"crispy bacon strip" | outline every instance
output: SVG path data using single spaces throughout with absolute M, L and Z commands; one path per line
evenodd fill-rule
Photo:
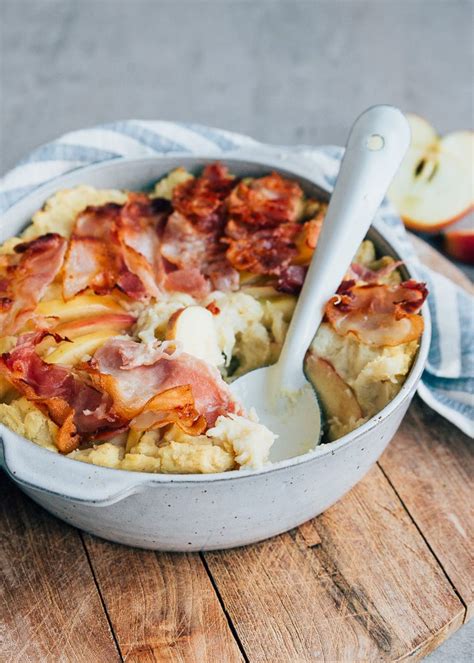
M 56 437 L 56 444 L 59 451 L 64 454 L 70 453 L 76 449 L 77 449 L 80 443 L 80 438 L 77 432 L 76 424 L 74 422 L 74 412 L 72 409 L 60 427 Z
M 63 293 L 65 300 L 90 287 L 97 294 L 107 294 L 117 287 L 135 300 L 144 300 L 152 296 L 157 298 L 160 293 L 160 286 L 165 276 L 164 266 L 160 253 L 160 238 L 165 220 L 170 210 L 168 203 L 163 204 L 161 199 L 151 200 L 144 194 L 130 194 L 127 203 L 123 206 L 111 203 L 96 207 L 89 207 L 78 216 L 72 233 L 64 269 Z
M 308 263 L 315 248 L 322 222 L 320 218 L 310 220 L 303 224 L 296 222 L 301 212 L 303 193 L 299 185 L 274 173 L 269 176 L 254 180 L 248 184 L 243 182 L 236 187 L 229 197 L 228 208 L 229 220 L 226 226 L 226 242 L 229 246 L 226 253 L 227 258 L 233 267 L 240 271 L 247 271 L 254 274 L 278 277 L 277 287 L 286 292 L 299 292 L 305 272 L 303 269 L 290 269 L 290 265 L 304 265 Z
M 303 195 L 301 188 L 297 183 L 285 179 L 275 172 L 268 176 L 252 180 L 249 184 L 242 182 L 233 190 L 229 198 L 228 207 L 229 218 L 237 223 L 246 225 L 252 228 L 271 228 L 286 223 L 296 222 Z
M 236 182 L 235 178 L 230 175 L 227 168 L 218 162 L 207 166 L 199 178 L 191 178 L 176 186 L 173 192 L 172 201 L 174 210 L 181 214 L 192 223 L 197 230 L 206 234 L 213 234 L 222 227 L 224 220 L 224 214 L 225 210 L 224 201 L 235 186 Z
M 297 252 L 295 244 L 295 239 L 301 231 L 301 224 L 291 223 L 293 224 L 284 224 L 275 228 L 257 230 L 230 240 L 228 249 L 226 254 L 229 261 L 238 271 L 248 271 L 255 274 L 277 275 L 291 263 Z
M 354 334 L 361 342 L 374 346 L 394 346 L 416 340 L 420 337 L 423 330 L 423 318 L 417 314 L 426 298 L 427 292 L 425 284 L 410 280 L 396 286 L 380 285 L 366 285 L 358 286 L 352 281 L 343 282 L 336 296 L 329 301 L 325 308 L 326 316 L 336 332 L 341 335 Z
M 208 426 L 205 417 L 196 410 L 192 389 L 189 384 L 168 389 L 151 398 L 146 404 L 141 413 L 131 421 L 130 427 L 139 430 L 147 430 L 161 428 L 169 424 L 175 424 L 186 433 L 194 436 L 203 433 Z
M 124 422 L 113 409 L 110 397 L 94 387 L 72 369 L 44 362 L 36 352 L 35 348 L 47 335 L 52 336 L 57 340 L 64 339 L 46 331 L 21 335 L 13 351 L 0 355 L 0 374 L 30 401 L 51 418 L 60 428 L 57 439 L 58 449 L 63 453 L 68 453 L 78 446 L 80 442 L 93 438 L 100 434 L 102 438 L 113 436 L 124 427 Z
M 221 241 L 223 229 L 219 226 L 214 233 L 200 231 L 194 224 L 179 212 L 174 212 L 169 218 L 166 226 L 161 245 L 161 254 L 169 262 L 180 270 L 195 269 L 208 278 L 213 288 L 225 291 L 236 290 L 239 285 L 239 278 L 238 273 L 229 262 L 226 257 L 226 247 Z
M 122 209 L 117 232 L 126 266 L 129 271 L 137 276 L 143 284 L 148 294 L 157 297 L 160 293 L 158 287 L 164 279 L 165 271 L 160 252 L 160 241 L 159 236 L 163 233 L 164 224 L 171 210 L 161 199 L 151 200 L 145 194 L 129 194 L 128 202 Z
M 174 211 L 167 222 L 161 245 L 161 255 L 170 263 L 180 270 L 198 269 L 213 288 L 226 291 L 238 289 L 239 275 L 226 259 L 226 247 L 221 240 L 223 235 L 226 218 L 226 201 L 230 191 L 236 186 L 236 181 L 222 164 L 216 163 L 206 167 L 200 177 L 187 180 L 174 188 L 172 200 Z M 204 292 L 204 285 L 197 288 L 197 297 Z M 175 277 L 171 276 L 171 284 Z
M 67 244 L 66 240 L 58 234 L 49 233 L 29 242 L 17 244 L 12 255 L 5 255 L 0 257 L 0 335 L 11 335 L 18 331 L 28 319 L 45 292 L 47 287 L 54 279 L 61 268 L 66 250 Z
M 150 399 L 168 389 L 190 384 L 194 398 L 196 411 L 205 417 L 208 426 L 212 426 L 219 415 L 237 411 L 238 407 L 229 389 L 216 368 L 193 356 L 167 347 L 163 350 L 162 345 L 152 347 L 129 340 L 114 338 L 107 341 L 95 354 L 88 367 L 93 383 L 112 396 L 115 410 L 125 419 L 132 419 L 141 413 Z

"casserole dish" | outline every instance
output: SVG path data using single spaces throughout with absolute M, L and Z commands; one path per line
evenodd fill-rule
M 322 445 L 303 455 L 278 461 L 257 471 L 241 470 L 209 475 L 163 475 L 112 469 L 76 462 L 35 445 L 1 425 L 0 430 L 2 441 L 2 463 L 6 471 L 26 494 L 55 515 L 69 523 L 107 539 L 138 547 L 173 551 L 218 549 L 247 544 L 278 534 L 302 523 L 328 508 L 361 479 L 383 451 L 394 434 L 410 402 L 422 373 L 429 346 L 430 330 L 427 307 L 423 307 L 425 327 L 413 366 L 399 393 L 384 409 L 358 429 L 334 442 Z M 3 216 L 0 241 L 20 231 L 46 199 L 58 190 L 85 183 L 100 188 L 144 188 L 179 165 L 192 171 L 200 169 L 216 157 L 175 155 L 111 161 L 82 169 L 59 178 L 20 201 Z M 261 158 L 240 152 L 220 159 L 236 176 L 260 176 L 272 170 L 297 181 L 308 195 L 326 199 L 329 195 L 297 167 L 274 158 Z M 380 253 L 399 259 L 386 237 L 373 228 L 368 235 Z M 405 279 L 416 275 L 403 268 Z M 279 456 L 286 443 L 282 440 Z

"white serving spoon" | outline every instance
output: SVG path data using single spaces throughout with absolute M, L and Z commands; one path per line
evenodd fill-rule
M 349 136 L 344 157 L 319 238 L 278 362 L 274 365 L 249 372 L 232 383 L 231 390 L 247 409 L 254 407 L 262 423 L 279 436 L 272 450 L 272 462 L 305 453 L 319 443 L 321 432 L 321 413 L 314 390 L 305 377 L 303 364 L 306 352 L 321 322 L 325 304 L 334 295 L 367 231 L 411 141 L 409 126 L 403 114 L 394 107 L 382 105 L 369 108 L 354 123 Z

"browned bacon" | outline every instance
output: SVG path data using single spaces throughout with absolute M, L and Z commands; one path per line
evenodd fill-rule
M 249 271 L 256 274 L 279 276 L 296 258 L 299 252 L 294 240 L 302 233 L 304 226 L 296 223 L 302 201 L 302 192 L 298 184 L 286 180 L 276 173 L 254 180 L 249 183 L 235 181 L 219 163 L 205 169 L 201 178 L 191 179 L 177 186 L 173 194 L 174 213 L 168 219 L 161 248 L 162 255 L 167 261 L 180 269 L 193 268 L 199 269 L 210 281 L 214 289 L 235 290 L 239 285 L 238 271 Z
M 219 415 L 236 411 L 237 406 L 229 389 L 217 369 L 199 359 L 184 352 L 174 351 L 162 345 L 151 348 L 135 341 L 115 338 L 108 341 L 98 350 L 90 363 L 90 373 L 94 383 L 111 395 L 116 410 L 125 418 L 130 419 L 141 413 L 150 399 L 164 391 L 176 387 L 187 385 L 191 387 L 196 409 L 199 414 L 205 417 L 208 426 L 212 426 Z
M 229 198 L 228 206 L 229 218 L 240 224 L 244 224 L 253 228 L 266 228 L 273 227 L 286 223 L 292 223 L 296 221 L 303 193 L 298 184 L 283 178 L 276 172 L 268 176 L 253 180 L 249 183 L 241 182 L 232 192 Z
M 17 244 L 12 255 L 4 255 L 0 257 L 0 335 L 6 335 L 13 334 L 21 328 L 31 315 L 37 304 L 43 296 L 47 287 L 54 279 L 61 268 L 63 262 L 67 244 L 66 240 L 58 234 L 47 234 L 28 242 Z
M 192 389 L 190 385 L 183 385 L 168 389 L 156 395 L 149 400 L 140 414 L 131 421 L 131 428 L 138 430 L 147 430 L 161 428 L 169 424 L 175 424 L 189 435 L 198 435 L 206 431 L 207 425 L 205 417 L 196 410 Z
M 159 248 L 160 244 L 159 236 L 169 210 L 163 209 L 162 201 L 153 201 L 143 194 L 130 194 L 127 203 L 122 206 L 112 203 L 97 207 L 89 207 L 78 216 L 73 230 L 65 263 L 63 289 L 64 298 L 69 299 L 86 288 L 90 288 L 97 294 L 106 294 L 116 287 L 134 299 L 143 300 L 152 296 L 158 298 L 165 273 Z
M 328 302 L 325 308 L 327 318 L 337 333 L 341 335 L 353 334 L 362 342 L 374 346 L 394 346 L 418 339 L 423 331 L 423 318 L 417 314 L 426 298 L 427 292 L 425 284 L 412 281 L 407 281 L 397 286 L 379 285 L 374 284 L 357 286 L 354 281 L 347 281 L 342 283 L 337 295 Z
M 227 168 L 218 162 L 206 167 L 200 177 L 189 179 L 175 187 L 172 198 L 173 208 L 191 222 L 196 229 L 201 232 L 214 234 L 224 223 L 225 200 L 236 183 L 236 179 L 229 175 Z
M 257 274 L 277 277 L 277 287 L 286 292 L 299 292 L 306 271 L 297 266 L 293 270 L 294 263 L 303 264 L 312 253 L 319 233 L 320 221 L 317 226 L 313 221 L 302 224 L 296 222 L 301 210 L 303 193 L 298 184 L 284 179 L 279 175 L 274 173 L 268 176 L 253 180 L 249 183 L 241 182 L 231 193 L 228 203 L 229 220 L 226 226 L 226 237 L 224 241 L 228 244 L 226 255 L 231 265 L 238 270 Z
M 161 253 L 166 260 L 180 270 L 195 269 L 200 271 L 203 276 L 207 277 L 209 286 L 221 290 L 234 290 L 238 288 L 239 282 L 238 274 L 226 258 L 226 246 L 222 242 L 226 217 L 226 204 L 228 195 L 236 184 L 236 179 L 229 175 L 227 168 L 218 162 L 206 167 L 200 177 L 187 180 L 174 188 L 172 201 L 174 212 L 168 219 L 162 240 Z M 197 292 L 204 292 L 204 287 L 200 287 Z M 172 282 L 177 277 L 170 277 Z
M 247 271 L 256 274 L 279 275 L 283 269 L 289 265 L 297 253 L 294 241 L 301 230 L 301 224 L 292 223 L 290 224 L 283 224 L 275 228 L 266 228 L 247 233 L 238 233 L 236 238 L 231 237 L 228 241 L 230 245 L 227 251 L 227 258 L 234 267 L 240 271 Z
M 161 247 L 162 256 L 170 263 L 180 269 L 196 269 L 209 278 L 210 282 L 215 289 L 227 291 L 237 289 L 239 284 L 238 272 L 232 267 L 226 257 L 226 246 L 221 242 L 222 232 L 221 226 L 214 233 L 201 231 L 188 219 L 179 212 L 175 212 L 169 217 L 163 236 Z
M 94 387 L 88 380 L 87 376 L 82 376 L 73 370 L 62 366 L 46 363 L 37 353 L 35 348 L 44 337 L 53 334 L 44 331 L 21 335 L 13 351 L 0 355 L 0 374 L 6 379 L 21 393 L 54 421 L 60 428 L 57 440 L 59 450 L 66 454 L 78 447 L 81 441 L 95 438 L 100 435 L 101 439 L 112 436 L 124 428 L 125 423 L 114 410 L 110 396 Z

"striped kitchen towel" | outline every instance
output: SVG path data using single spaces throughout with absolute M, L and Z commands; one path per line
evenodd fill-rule
M 261 156 L 271 156 L 309 173 L 324 189 L 332 190 L 336 179 L 343 149 L 333 146 L 314 148 L 305 146 L 291 147 L 268 146 L 242 135 L 195 124 L 132 120 L 107 124 L 66 134 L 58 139 L 35 150 L 0 180 L 0 213 L 5 211 L 16 202 L 36 188 L 65 173 L 94 163 L 125 157 L 137 157 L 156 154 L 199 153 L 217 157 L 221 154 L 244 149 Z M 427 282 L 430 292 L 428 300 L 432 318 L 433 334 L 427 365 L 417 392 L 427 404 L 470 436 L 474 436 L 474 370 L 473 297 L 443 276 L 422 266 L 417 259 L 400 220 L 388 203 L 384 201 L 373 224 L 389 235 L 394 246 L 417 270 L 421 278 Z

